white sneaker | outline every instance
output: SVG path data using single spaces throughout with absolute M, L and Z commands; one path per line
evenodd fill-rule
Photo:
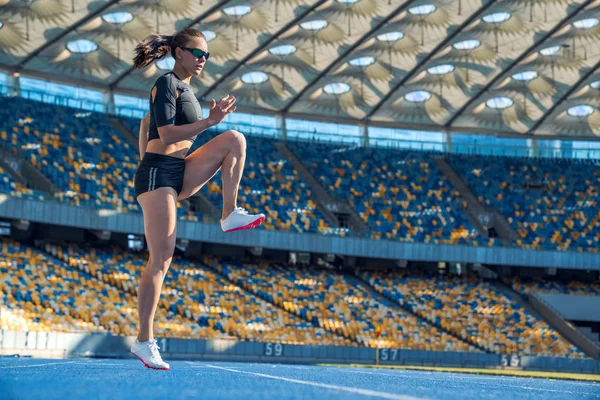
M 133 354 L 148 368 L 160 370 L 170 370 L 170 365 L 162 360 L 159 351 L 159 347 L 156 342 L 156 340 L 154 340 L 143 342 L 139 342 L 137 338 L 131 348 L 131 353 Z
M 238 206 L 228 217 L 221 221 L 221 227 L 224 232 L 229 232 L 255 228 L 261 224 L 265 219 L 265 215 L 261 213 L 256 215 L 251 215 L 244 209 Z

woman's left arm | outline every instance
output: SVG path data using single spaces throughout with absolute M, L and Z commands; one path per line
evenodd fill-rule
M 143 159 L 145 153 L 148 140 L 149 127 L 150 119 L 150 115 L 149 113 L 140 121 L 139 136 L 139 144 L 140 160 Z

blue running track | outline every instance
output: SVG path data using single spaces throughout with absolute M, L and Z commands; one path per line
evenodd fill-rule
M 0 359 L 0 400 L 23 399 L 149 399 L 215 399 L 230 400 L 277 399 L 319 399 L 395 399 L 402 400 L 425 399 L 461 400 L 465 399 L 540 400 L 577 399 L 600 399 L 600 383 L 575 381 L 399 370 L 379 370 L 292 365 L 245 363 L 171 361 L 171 371 L 157 371 L 146 369 L 138 360 L 122 359 L 77 359 L 55 360 L 33 359 Z

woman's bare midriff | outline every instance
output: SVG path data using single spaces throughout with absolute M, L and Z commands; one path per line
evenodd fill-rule
M 185 156 L 191 147 L 192 142 L 188 140 L 178 142 L 173 144 L 167 145 L 163 144 L 160 139 L 154 139 L 149 141 L 146 148 L 146 152 L 160 154 L 180 158 L 185 158 Z

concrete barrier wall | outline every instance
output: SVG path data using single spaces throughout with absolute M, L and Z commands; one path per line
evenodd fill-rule
M 521 367 L 525 369 L 560 372 L 577 372 L 595 374 L 600 374 L 600 362 L 592 359 L 585 360 L 562 358 L 522 356 L 521 359 Z
M 566 319 L 578 321 L 583 321 L 600 322 L 600 296 L 569 295 L 565 294 L 543 293 L 537 293 L 535 294 L 547 303 Z
M 356 257 L 396 260 L 463 262 L 500 265 L 600 270 L 596 253 L 585 253 L 531 250 L 527 249 L 490 247 L 478 247 L 467 245 L 452 245 L 402 242 L 389 240 L 372 240 L 368 238 L 350 237 L 342 238 L 330 235 L 263 230 L 241 231 L 233 235 L 223 232 L 218 224 L 184 221 L 177 221 L 177 237 L 193 241 L 247 247 L 253 247 L 320 254 L 335 254 Z M 19 219 L 47 224 L 97 230 L 144 235 L 142 213 L 119 213 L 115 210 L 76 207 L 52 201 L 41 201 L 15 198 L 0 193 L 0 218 Z
M 213 341 L 190 339 L 162 339 L 157 340 L 165 359 L 242 361 L 292 363 L 305 363 L 376 364 L 376 350 L 369 348 L 322 346 L 290 345 L 273 343 L 249 342 L 218 340 Z M 120 358 L 133 357 L 128 351 L 135 337 L 110 336 L 98 334 L 26 332 L 0 331 L 0 354 L 28 354 L 46 356 L 52 352 L 67 357 L 109 357 Z M 412 350 L 380 349 L 379 354 L 380 365 L 399 365 L 453 367 L 497 368 L 501 366 L 501 356 L 497 354 L 451 352 L 436 352 Z M 521 366 L 526 369 L 591 373 L 600 373 L 600 362 L 593 360 L 582 360 L 525 356 L 520 358 Z

